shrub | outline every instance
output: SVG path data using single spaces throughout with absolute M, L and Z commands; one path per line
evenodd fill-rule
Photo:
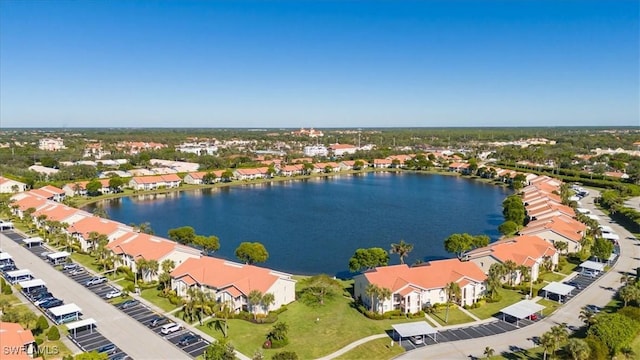
M 619 310 L 618 313 L 623 315 L 634 320 L 638 322 L 640 322 L 640 308 L 638 307 L 627 306 Z
M 288 345 L 288 339 L 283 339 L 285 340 L 270 340 L 271 342 L 271 347 L 272 349 L 276 349 L 281 348 L 287 345 Z
M 5 295 L 11 295 L 13 292 L 12 287 L 8 284 L 6 284 L 2 290 L 2 293 Z
M 59 340 L 60 338 L 60 334 L 58 329 L 56 326 L 52 326 L 49 330 L 47 334 L 47 336 L 48 340 L 52 341 Z
M 593 336 L 588 336 L 585 340 L 589 347 L 590 351 L 590 355 L 589 360 L 605 360 L 609 359 L 609 351 L 606 345 L 601 341 L 597 338 Z
M 44 339 L 38 337 L 38 338 L 35 339 L 37 345 L 42 345 L 44 343 Z
M 45 316 L 44 315 L 40 315 L 33 330 L 34 335 L 38 335 L 43 333 L 45 330 L 49 328 L 49 324 Z
M 274 360 L 298 360 L 299 358 L 296 352 L 286 351 L 284 352 L 280 352 L 275 354 L 271 359 Z
M 132 283 L 128 284 L 124 287 L 124 289 L 125 291 L 129 293 L 135 292 L 135 285 Z

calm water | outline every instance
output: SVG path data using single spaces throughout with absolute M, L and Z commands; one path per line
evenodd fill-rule
M 264 244 L 271 256 L 265 266 L 284 271 L 303 274 L 323 273 L 344 275 L 348 268 L 348 260 L 358 247 L 381 247 L 388 250 L 391 244 L 401 239 L 414 244 L 414 249 L 406 261 L 411 264 L 420 259 L 427 260 L 450 257 L 443 249 L 443 240 L 452 233 L 461 232 L 490 235 L 495 240 L 498 236 L 497 227 L 502 221 L 501 202 L 510 193 L 506 189 L 470 180 L 447 176 L 415 174 L 370 173 L 360 175 L 246 186 L 129 198 L 106 201 L 102 204 L 112 219 L 127 224 L 149 222 L 157 235 L 166 236 L 169 229 L 187 225 L 192 226 L 198 234 L 219 236 L 221 244 L 218 256 L 233 260 L 236 247 L 243 241 L 258 241 Z M 399 263 L 397 255 L 391 255 L 391 263 Z

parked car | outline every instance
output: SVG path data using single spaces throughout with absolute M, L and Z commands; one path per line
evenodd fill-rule
M 45 251 L 41 253 L 40 252 L 40 257 L 46 259 L 48 255 L 49 255 L 53 253 L 49 251 Z
M 47 291 L 48 292 L 46 292 L 35 294 L 31 296 L 31 300 L 35 303 L 37 301 L 39 301 L 48 298 L 53 298 L 53 297 L 52 293 Z
M 76 321 L 78 318 L 76 314 L 67 314 L 58 321 L 59 324 L 64 324 L 70 322 Z
M 178 331 L 183 327 L 179 324 L 175 323 L 168 323 L 170 324 L 163 325 L 161 329 L 161 333 L 165 335 Z
M 585 306 L 585 309 L 593 313 L 598 313 L 603 310 L 602 309 L 601 307 L 591 304 Z
M 409 339 L 416 345 L 422 345 L 424 343 L 422 337 L 420 336 L 413 336 Z
M 65 303 L 62 300 L 58 299 L 54 299 L 40 305 L 41 308 L 46 309 L 52 308 L 54 307 L 61 306 Z
M 17 267 L 12 263 L 8 263 L 0 266 L 0 270 L 1 270 L 4 272 L 12 271 L 17 270 Z
M 114 289 L 106 294 L 105 297 L 106 299 L 110 299 L 122 296 L 122 292 L 120 290 Z
M 535 314 L 531 314 L 529 317 L 529 320 L 535 321 L 538 320 L 538 315 L 534 313 Z
M 589 271 L 585 271 L 584 274 L 586 276 L 594 278 L 598 276 L 599 274 L 599 272 L 598 271 L 588 270 Z
M 118 305 L 120 309 L 126 309 L 134 306 L 138 304 L 139 302 L 138 300 L 130 299 L 132 300 L 127 300 L 123 302 Z
M 108 282 L 106 277 L 97 276 L 99 277 L 94 277 L 88 280 L 85 285 L 87 286 L 91 286 L 100 284 Z
M 98 348 L 97 351 L 98 353 L 113 354 L 117 352 L 117 348 L 113 343 L 109 343 Z
M 581 290 L 582 288 L 582 286 L 578 283 L 574 281 L 570 281 L 565 284 L 575 287 L 576 289 Z
M 74 263 L 65 263 L 63 266 L 63 270 L 73 270 L 78 268 L 79 267 L 78 264 Z
M 152 317 L 148 324 L 149 327 L 156 327 L 160 325 L 165 322 L 166 322 L 167 319 L 164 317 L 157 315 L 153 317 Z
M 41 298 L 33 303 L 35 304 L 33 305 L 39 306 L 42 304 L 52 300 L 57 299 L 51 295 L 50 296 L 46 296 Z
M 199 342 L 201 339 L 200 337 L 191 333 L 189 333 L 181 338 L 178 343 L 179 346 L 187 346 L 191 344 Z
M 81 274 L 85 272 L 85 269 L 83 267 L 79 267 L 79 266 L 73 270 L 72 270 L 68 273 L 71 275 L 77 275 Z

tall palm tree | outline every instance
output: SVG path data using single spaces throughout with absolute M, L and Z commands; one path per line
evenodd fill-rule
M 374 312 L 374 300 L 377 296 L 380 291 L 380 288 L 375 284 L 371 283 L 370 282 L 365 289 L 365 294 L 370 297 L 370 311 Z
M 500 263 L 495 263 L 490 266 L 488 273 L 488 277 L 487 282 L 489 286 L 489 292 L 490 298 L 494 299 L 498 292 L 501 283 L 501 279 L 506 275 L 506 269 L 504 265 Z
M 542 335 L 539 339 L 539 345 L 541 345 L 542 346 L 544 351 L 543 356 L 543 360 L 546 360 L 548 352 L 553 350 L 555 347 L 555 339 L 552 335 L 551 332 L 546 332 L 542 334 Z
M 597 319 L 596 314 L 587 308 L 585 307 L 580 311 L 579 318 L 579 319 L 583 321 L 587 327 L 587 328 L 591 326 L 596 323 Z
M 377 302 L 380 314 L 381 313 L 382 313 L 384 308 L 382 306 L 384 302 L 385 301 L 391 298 L 392 293 L 390 289 L 386 288 L 379 288 L 379 290 L 377 294 L 376 293 L 377 298 Z
M 273 293 L 265 293 L 262 297 L 260 303 L 260 304 L 265 312 L 266 314 L 269 310 L 270 306 L 274 304 L 275 302 L 275 297 Z
M 408 255 L 413 249 L 414 245 L 409 243 L 407 243 L 403 240 L 399 240 L 401 241 L 398 243 L 392 243 L 390 252 L 393 254 L 398 254 L 400 259 L 401 264 L 404 264 L 404 258 L 408 256 Z
M 515 272 L 517 268 L 517 264 L 513 261 L 512 260 L 508 260 L 506 261 L 505 261 L 503 265 L 504 265 L 506 272 L 509 276 L 508 279 L 510 287 L 514 285 L 513 284 L 515 276 Z
M 263 294 L 258 290 L 252 290 L 249 294 L 247 298 L 248 305 L 251 311 L 254 315 L 254 320 L 257 320 L 257 308 L 260 304 L 262 300 L 263 296 Z
M 566 324 L 558 324 L 560 325 L 553 326 L 550 331 L 551 335 L 554 339 L 554 345 L 553 349 L 554 351 L 554 355 L 560 347 L 561 346 L 559 345 L 568 340 L 568 331 L 566 327 Z
M 448 323 L 448 319 L 450 306 L 452 302 L 458 302 L 461 295 L 461 290 L 458 284 L 454 282 L 451 282 L 446 285 L 445 290 L 447 300 L 446 309 L 445 319 L 445 323 Z
M 147 261 L 147 274 L 150 280 L 155 277 L 158 273 L 159 269 L 159 264 L 157 260 L 153 259 Z

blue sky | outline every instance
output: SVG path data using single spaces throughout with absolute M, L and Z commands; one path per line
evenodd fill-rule
M 515 126 L 640 125 L 640 4 L 636 1 L 514 1 L 230 1 L 50 1 L 0 0 L 0 127 L 370 127 L 397 126 Z

